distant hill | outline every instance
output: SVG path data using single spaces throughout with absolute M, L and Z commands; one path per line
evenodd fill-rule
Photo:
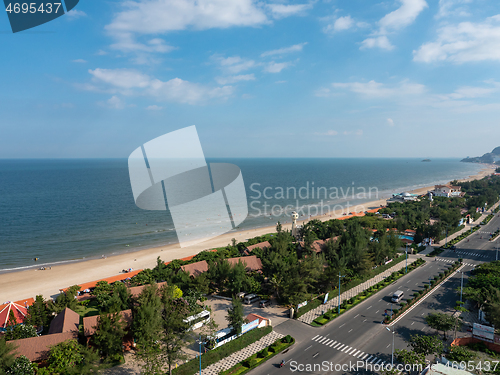
M 480 157 L 471 157 L 473 158 L 468 157 L 464 159 L 460 160 L 463 162 L 480 163 L 499 164 L 500 166 L 500 147 L 496 147 L 491 153 L 487 153 Z

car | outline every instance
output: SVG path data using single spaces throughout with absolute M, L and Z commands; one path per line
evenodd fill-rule
M 451 248 L 452 250 L 456 250 L 456 246 L 454 245 L 452 245 Z
M 270 300 L 262 300 L 261 302 L 260 300 L 259 307 L 264 308 L 270 306 L 271 302 Z

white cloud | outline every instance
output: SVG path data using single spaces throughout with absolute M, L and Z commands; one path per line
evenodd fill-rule
M 77 19 L 82 17 L 86 17 L 88 15 L 83 11 L 75 9 L 73 9 L 65 14 L 70 18 L 66 18 L 70 20 L 74 19 Z
M 382 33 L 392 30 L 398 30 L 403 28 L 413 23 L 419 14 L 428 6 L 425 0 L 399 0 L 402 4 L 400 8 L 384 16 L 379 22 L 381 29 Z
M 99 102 L 100 105 L 110 108 L 115 109 L 121 109 L 125 108 L 125 104 L 124 103 L 120 98 L 116 96 L 113 96 L 105 102 Z
M 282 71 L 282 70 L 291 65 L 291 63 L 289 62 L 275 63 L 277 62 L 271 61 L 264 69 L 265 72 L 272 73 L 278 73 Z
M 104 69 L 98 68 L 94 70 L 89 70 L 89 72 L 93 77 L 93 82 L 103 82 L 122 89 L 143 88 L 150 87 L 151 81 L 150 77 L 135 70 L 127 69 Z
M 286 53 L 300 52 L 304 49 L 302 48 L 308 43 L 306 42 L 298 44 L 291 46 L 269 51 L 262 53 L 261 56 L 262 57 L 270 56 L 288 54 Z
M 315 132 L 314 134 L 316 135 L 327 136 L 334 136 L 338 135 L 338 132 L 334 130 L 328 130 L 328 131 L 323 133 L 319 132 Z
M 362 41 L 360 49 L 374 48 L 376 47 L 387 50 L 391 50 L 395 48 L 394 47 L 390 42 L 388 38 L 384 35 L 385 36 L 380 36 L 372 38 L 368 38 Z
M 295 15 L 302 15 L 307 10 L 312 8 L 312 4 L 297 4 L 293 5 L 277 4 L 266 4 L 267 8 L 271 11 L 273 18 L 278 19 L 287 17 Z
M 279 81 L 275 81 L 276 84 L 280 84 L 287 83 L 287 81 L 285 80 L 281 80 Z
M 233 86 L 210 87 L 176 78 L 166 81 L 162 81 L 139 72 L 135 70 L 125 69 L 102 69 L 88 70 L 92 77 L 93 85 L 80 85 L 81 88 L 94 91 L 121 93 L 125 95 L 140 95 L 153 97 L 160 101 L 168 101 L 191 104 L 203 104 L 209 100 L 217 98 L 225 99 L 232 95 L 233 91 Z
M 451 61 L 457 63 L 491 60 L 494 61 L 500 61 L 500 15 L 496 15 L 488 18 L 481 23 L 463 22 L 456 25 L 447 25 L 438 30 L 438 35 L 436 41 L 423 44 L 418 50 L 413 51 L 415 61 L 430 63 L 438 61 Z
M 338 18 L 334 23 L 333 26 L 333 30 L 336 31 L 341 31 L 350 29 L 354 24 L 354 20 L 348 15 L 348 16 Z
M 163 107 L 156 105 L 151 105 L 147 107 L 146 106 L 146 110 L 154 111 L 158 111 L 163 109 Z
M 74 59 L 76 60 L 72 60 L 72 62 L 79 63 L 87 63 L 87 61 L 83 59 Z
M 220 65 L 223 70 L 230 74 L 237 74 L 243 71 L 248 70 L 255 67 L 259 65 L 253 60 L 242 59 L 241 57 L 235 56 L 224 58 L 218 55 L 213 55 L 212 58 L 214 60 Z
M 113 21 L 105 28 L 112 33 L 135 32 L 143 34 L 158 34 L 173 31 L 189 29 L 203 30 L 213 28 L 225 28 L 237 26 L 257 26 L 269 22 L 262 8 L 258 6 L 253 0 L 206 0 L 202 1 L 194 0 L 144 0 L 142 1 L 127 1 L 122 3 L 122 10 L 114 16 Z
M 388 125 L 392 127 L 394 126 L 394 123 L 393 119 L 389 118 L 387 120 Z
M 317 90 L 316 89 L 315 96 L 320 97 L 329 97 L 331 92 L 332 91 L 328 88 L 321 88 Z
M 379 30 L 363 41 L 361 45 L 360 49 L 375 48 L 379 48 L 387 50 L 391 50 L 395 48 L 390 42 L 387 36 L 389 34 L 404 28 L 408 26 L 414 22 L 419 14 L 428 6 L 425 0 L 397 0 L 402 4 L 399 8 L 392 12 L 387 14 L 378 22 Z
M 455 17 L 460 16 L 469 16 L 470 14 L 468 10 L 467 6 L 463 6 L 464 4 L 468 4 L 472 2 L 472 0 L 439 0 L 439 10 L 437 14 L 436 13 L 436 18 L 441 18 L 453 16 Z
M 103 50 L 97 50 L 99 51 L 95 54 L 99 56 L 107 55 L 107 52 Z
M 216 77 L 215 79 L 218 84 L 224 85 L 228 84 L 232 84 L 243 81 L 248 81 L 255 80 L 255 78 L 254 74 L 248 74 L 244 75 L 239 75 L 224 77 Z
M 167 45 L 165 41 L 159 38 L 155 38 L 151 39 L 145 43 L 141 43 L 136 41 L 134 37 L 131 33 L 123 33 L 118 35 L 116 39 L 116 43 L 113 43 L 110 47 L 113 49 L 118 50 L 124 52 L 132 52 L 163 53 L 167 53 L 177 48 Z
M 410 95 L 419 95 L 425 93 L 425 86 L 420 84 L 412 83 L 405 81 L 400 82 L 398 85 L 389 86 L 372 80 L 368 82 L 335 83 L 331 84 L 333 88 L 347 90 L 360 95 L 371 98 L 379 98 L 398 97 Z
M 352 131 L 344 131 L 343 134 L 346 135 L 351 135 L 362 136 L 363 134 L 363 130 L 359 129 L 358 130 Z

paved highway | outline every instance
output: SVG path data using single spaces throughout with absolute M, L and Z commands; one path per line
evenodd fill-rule
M 454 261 L 462 257 L 465 264 L 462 269 L 465 284 L 474 266 L 483 262 L 495 260 L 497 241 L 489 241 L 489 232 L 494 232 L 500 225 L 500 218 L 498 215 L 479 231 L 457 245 L 457 249 L 444 251 L 435 261 L 429 258 L 426 264 L 415 270 L 333 321 L 324 327 L 314 328 L 297 321 L 288 321 L 276 327 L 277 331 L 294 336 L 298 342 L 289 350 L 255 369 L 251 374 L 280 374 L 296 369 L 298 373 L 311 374 L 355 374 L 368 372 L 360 369 L 354 370 L 348 366 L 362 360 L 372 364 L 391 363 L 392 335 L 382 323 L 384 310 L 390 310 L 391 306 L 390 298 L 395 290 L 403 290 L 406 297 L 422 287 L 432 277 L 442 271 Z M 452 313 L 456 302 L 459 298 L 457 291 L 460 287 L 462 273 L 458 272 L 390 328 L 395 330 L 394 345 L 396 349 L 407 348 L 406 340 L 413 334 L 434 332 L 426 324 L 424 318 L 431 312 L 436 311 Z M 288 364 L 280 369 L 277 365 L 283 358 Z M 304 371 L 299 371 L 299 364 L 304 365 Z M 313 371 L 306 371 L 308 363 Z

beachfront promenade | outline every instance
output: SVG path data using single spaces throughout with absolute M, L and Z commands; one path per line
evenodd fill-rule
M 340 303 L 345 300 L 347 300 L 355 296 L 381 281 L 392 274 L 392 273 L 400 270 L 406 266 L 405 260 L 402 261 L 371 279 L 361 284 L 342 293 L 340 297 Z M 339 298 L 337 294 L 335 297 L 331 299 L 325 304 L 323 304 L 299 317 L 298 320 L 310 325 L 315 319 L 331 309 L 338 307 L 339 301 Z M 417 255 L 408 255 L 408 265 L 413 263 L 422 256 Z

